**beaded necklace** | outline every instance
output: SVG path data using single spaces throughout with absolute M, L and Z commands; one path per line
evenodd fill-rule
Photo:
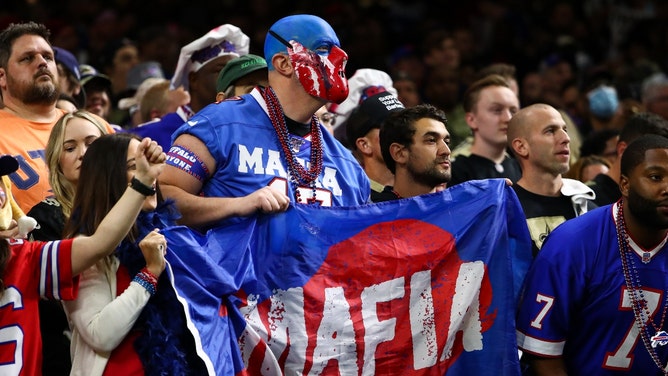
M 662 346 L 668 343 L 668 333 L 662 330 L 668 308 L 668 293 L 666 296 L 659 326 L 655 325 L 641 286 L 639 275 L 635 265 L 633 252 L 630 248 L 623 212 L 623 199 L 618 204 L 616 221 L 617 237 L 624 278 L 634 315 L 635 323 L 639 331 L 640 336 L 644 345 L 654 362 L 666 376 L 668 372 L 662 364 L 656 351 L 656 346 Z M 650 324 L 654 329 L 654 335 L 650 336 Z
M 270 86 L 269 88 L 261 88 L 260 91 L 267 105 L 269 116 L 277 135 L 279 146 L 283 153 L 288 165 L 288 174 L 295 196 L 296 202 L 301 202 L 300 186 L 310 187 L 313 192 L 312 197 L 307 200 L 310 203 L 316 202 L 316 180 L 322 172 L 323 166 L 323 162 L 322 139 L 319 125 L 316 114 L 312 116 L 310 133 L 311 133 L 310 167 L 308 170 L 298 162 L 297 154 L 302 143 L 296 143 L 292 141 L 285 119 L 283 109 L 278 100 L 273 90 Z

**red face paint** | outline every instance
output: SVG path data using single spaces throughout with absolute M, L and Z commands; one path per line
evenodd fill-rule
M 290 41 L 291 47 L 288 51 L 292 64 L 303 87 L 309 94 L 338 104 L 342 102 L 347 98 L 349 91 L 348 83 L 345 73 L 345 66 L 347 62 L 348 56 L 345 51 L 336 46 L 332 47 L 328 55 L 320 55 L 314 51 L 306 48 L 298 42 L 294 41 Z

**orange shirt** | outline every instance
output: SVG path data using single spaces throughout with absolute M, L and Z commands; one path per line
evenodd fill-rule
M 12 194 L 22 210 L 26 213 L 35 205 L 52 194 L 48 178 L 48 170 L 45 158 L 45 148 L 52 128 L 55 123 L 39 123 L 26 120 L 7 111 L 0 110 L 0 155 L 9 154 L 15 157 L 19 163 L 19 170 L 9 175 L 12 185 Z M 109 132 L 113 134 L 113 129 L 106 121 L 102 120 L 107 126 Z M 57 109 L 61 114 L 65 114 L 64 110 Z

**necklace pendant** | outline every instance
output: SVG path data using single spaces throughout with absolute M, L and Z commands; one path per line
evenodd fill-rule
M 298 153 L 305 142 L 303 138 L 299 138 L 292 136 L 290 136 L 289 142 L 291 148 L 293 152 Z
M 651 253 L 649 252 L 643 252 L 642 258 L 642 262 L 645 264 L 648 264 L 651 260 Z
M 655 335 L 650 338 L 652 347 L 655 348 L 658 346 L 663 346 L 667 344 L 668 344 L 668 334 L 666 331 L 660 330 L 662 331 L 658 331 Z

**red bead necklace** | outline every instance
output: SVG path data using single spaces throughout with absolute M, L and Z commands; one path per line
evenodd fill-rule
M 323 169 L 323 152 L 322 139 L 319 124 L 315 113 L 312 118 L 310 132 L 311 136 L 310 159 L 310 167 L 308 170 L 300 164 L 297 158 L 297 154 L 301 145 L 295 145 L 297 150 L 294 150 L 282 107 L 272 88 L 260 88 L 262 96 L 267 104 L 269 116 L 278 138 L 279 145 L 284 155 L 288 165 L 288 173 L 295 194 L 296 202 L 301 202 L 299 186 L 310 187 L 313 191 L 313 195 L 311 201 L 315 201 L 316 193 L 316 181 Z
M 668 375 L 668 372 L 660 360 L 656 350 L 657 346 L 667 344 L 664 338 L 668 337 L 668 333 L 662 329 L 664 324 L 668 307 L 668 294 L 667 292 L 660 323 L 658 327 L 654 322 L 642 289 L 638 272 L 635 265 L 634 256 L 630 246 L 623 213 L 623 199 L 618 202 L 616 221 L 617 237 L 624 278 L 634 314 L 635 323 L 638 329 L 643 343 L 648 352 L 655 363 L 664 374 Z M 654 335 L 650 335 L 650 324 L 654 329 Z

